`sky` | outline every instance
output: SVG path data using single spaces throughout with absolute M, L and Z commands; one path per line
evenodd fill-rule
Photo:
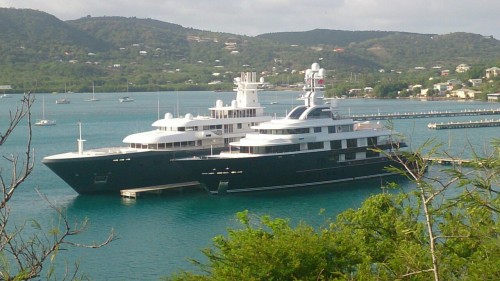
M 94 17 L 109 16 L 118 16 L 144 18 L 149 18 L 180 25 L 189 28 L 253 36 L 265 33 L 292 31 L 306 31 L 316 29 L 328 29 L 357 31 L 362 30 L 397 31 L 431 34 L 446 34 L 456 32 L 467 32 L 490 36 L 500 39 L 500 0 L 321 0 L 168 0 L 0 0 L 0 7 L 27 8 L 38 10 L 51 14 L 62 20 L 72 20 L 90 15 Z

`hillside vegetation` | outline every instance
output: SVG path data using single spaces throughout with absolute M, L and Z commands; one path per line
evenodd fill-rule
M 26 9 L 0 8 L 0 50 L 2 54 L 0 58 L 0 84 L 12 85 L 16 93 L 36 88 L 40 92 L 64 91 L 65 86 L 75 92 L 89 92 L 93 81 L 99 91 L 124 91 L 128 85 L 131 91 L 226 89 L 230 89 L 232 79 L 241 71 L 259 71 L 273 84 L 292 84 L 303 80 L 299 72 L 322 58 L 321 65 L 329 71 L 329 84 L 355 80 L 367 84 L 386 79 L 393 72 L 400 73 L 399 79 L 414 79 L 419 81 L 437 75 L 437 71 L 431 67 L 438 65 L 444 69 L 454 70 L 458 64 L 465 63 L 478 68 L 500 66 L 500 42 L 493 38 L 467 33 L 456 33 L 443 35 L 380 31 L 347 31 L 318 29 L 304 32 L 288 32 L 264 34 L 254 37 L 198 30 L 156 20 L 119 17 L 87 17 L 64 22 L 47 13 Z M 414 67 L 422 67 L 427 70 L 414 74 Z

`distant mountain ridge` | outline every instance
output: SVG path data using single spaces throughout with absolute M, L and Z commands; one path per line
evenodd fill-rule
M 54 16 L 36 10 L 24 9 L 0 8 L 0 34 L 2 37 L 2 41 L 19 46 L 33 46 L 42 47 L 46 44 L 56 43 L 62 45 L 79 45 L 89 49 L 100 50 L 104 50 L 109 47 L 107 42 L 96 38 L 79 29 L 67 24 Z
M 62 21 L 52 15 L 39 11 L 27 9 L 0 8 L 0 66 L 4 71 L 0 77 L 0 84 L 21 84 L 35 75 L 40 75 L 45 83 L 61 84 L 65 80 L 78 81 L 84 79 L 80 87 L 89 84 L 89 80 L 102 79 L 104 83 L 124 84 L 124 80 L 136 80 L 135 84 L 168 83 L 206 83 L 214 79 L 214 75 L 220 74 L 229 82 L 224 73 L 234 73 L 248 68 L 269 73 L 285 72 L 294 69 L 304 69 L 322 57 L 322 66 L 338 73 L 372 73 L 381 70 L 407 70 L 416 67 L 430 68 L 436 66 L 451 69 L 461 63 L 490 67 L 500 63 L 500 42 L 494 38 L 468 33 L 454 33 L 441 35 L 386 31 L 352 31 L 317 29 L 311 31 L 266 33 L 253 37 L 234 34 L 199 30 L 157 20 L 120 17 L 84 17 L 76 20 Z
M 292 32 L 279 32 L 262 34 L 257 36 L 259 38 L 278 41 L 284 43 L 302 45 L 328 45 L 341 47 L 345 47 L 352 43 L 358 43 L 373 39 L 380 39 L 391 35 L 402 34 L 417 34 L 413 33 L 402 32 L 382 31 L 351 31 L 337 30 L 315 29 L 310 31 Z M 429 37 L 433 35 L 425 35 Z

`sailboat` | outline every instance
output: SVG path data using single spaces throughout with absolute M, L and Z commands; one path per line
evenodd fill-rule
M 134 100 L 133 98 L 127 95 L 127 96 L 124 96 L 119 98 L 119 102 L 133 102 Z M 127 80 L 127 93 L 128 95 L 129 89 L 129 84 Z
M 90 99 L 86 99 L 86 101 L 91 102 L 100 101 L 99 99 L 95 98 L 95 89 L 94 82 L 92 82 L 92 90 L 93 88 L 92 98 Z
M 63 98 L 57 99 L 55 103 L 58 104 L 69 104 L 70 102 L 70 100 L 66 98 L 68 97 L 66 95 L 68 92 L 66 89 L 66 84 L 65 82 L 65 97 Z
M 277 91 L 275 94 L 275 101 L 271 101 L 270 104 L 278 104 Z
M 54 120 L 45 119 L 45 106 L 44 97 L 42 97 L 42 119 L 39 120 L 33 125 L 38 126 L 51 126 L 56 125 L 56 121 Z

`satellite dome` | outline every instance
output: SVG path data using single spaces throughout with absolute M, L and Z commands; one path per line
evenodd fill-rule
M 236 108 L 237 106 L 237 101 L 236 100 L 232 100 L 231 103 L 231 107 Z
M 185 119 L 192 120 L 193 119 L 193 115 L 191 113 L 187 113 L 185 116 Z
M 223 101 L 221 100 L 217 100 L 216 103 L 216 107 L 217 107 L 220 108 L 218 107 L 223 107 Z
M 166 119 L 172 119 L 173 117 L 172 113 L 166 113 L 164 117 Z
M 264 83 L 264 77 L 260 77 L 260 81 L 259 79 L 260 83 Z
M 319 71 L 320 67 L 318 63 L 313 63 L 311 67 L 312 70 L 315 71 Z

